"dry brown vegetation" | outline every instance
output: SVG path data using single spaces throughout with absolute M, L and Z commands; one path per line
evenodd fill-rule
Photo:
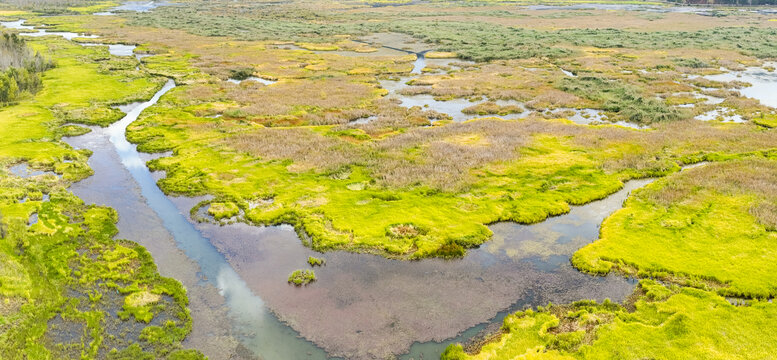
M 668 207 L 675 204 L 679 204 L 688 199 L 696 192 L 702 189 L 715 191 L 727 195 L 753 195 L 756 199 L 749 212 L 757 218 L 760 223 L 773 230 L 777 228 L 777 184 L 777 162 L 761 159 L 752 159 L 735 162 L 726 162 L 713 167 L 702 167 L 694 170 L 694 176 L 676 177 L 673 181 L 658 189 L 651 188 L 644 190 L 649 192 L 648 198 L 655 203 Z
M 562 139 L 574 148 L 587 153 L 608 173 L 632 171 L 636 174 L 662 173 L 676 167 L 678 162 L 695 162 L 713 153 L 734 154 L 777 148 L 777 138 L 772 131 L 752 125 L 710 123 L 691 120 L 658 125 L 655 130 L 639 131 L 613 126 L 592 127 L 574 125 L 558 121 L 533 118 L 515 121 L 487 119 L 422 128 L 415 128 L 382 139 L 353 144 L 345 140 L 316 133 L 307 129 L 264 129 L 226 139 L 226 144 L 268 160 L 290 160 L 305 170 L 314 169 L 329 171 L 349 165 L 366 166 L 376 181 L 388 187 L 403 187 L 421 185 L 447 190 L 458 190 L 475 180 L 469 171 L 497 162 L 520 159 L 522 148 L 530 145 L 533 138 L 539 135 L 547 135 Z
M 487 101 L 464 109 L 461 111 L 466 114 L 489 115 L 504 115 L 516 113 L 520 113 L 524 110 L 520 106 L 514 105 L 509 105 L 501 106 L 491 101 Z

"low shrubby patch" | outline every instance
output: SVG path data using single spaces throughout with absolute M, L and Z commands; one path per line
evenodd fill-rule
M 316 277 L 313 270 L 305 269 L 307 270 L 295 270 L 289 275 L 288 282 L 296 286 L 302 286 L 307 285 L 312 282 L 316 281 Z

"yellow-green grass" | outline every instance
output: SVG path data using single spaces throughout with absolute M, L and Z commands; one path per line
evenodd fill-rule
M 111 114 L 110 105 L 127 103 L 149 97 L 161 83 L 161 79 L 154 79 L 135 71 L 106 71 L 94 60 L 104 56 L 105 49 L 85 48 L 61 39 L 49 38 L 29 41 L 33 48 L 44 53 L 56 62 L 56 67 L 44 73 L 42 90 L 33 97 L 23 100 L 17 105 L 0 108 L 0 130 L 4 134 L 0 139 L 0 162 L 5 164 L 26 161 L 36 167 L 55 169 L 66 176 L 66 180 L 71 180 L 89 173 L 80 163 L 65 164 L 64 160 L 83 159 L 85 152 L 75 150 L 53 140 L 57 139 L 71 130 L 59 128 L 65 122 L 54 113 L 76 112 L 85 108 L 106 109 L 106 111 L 93 111 L 98 117 L 71 118 L 67 120 L 74 122 L 107 124 L 104 118 L 98 115 Z M 117 117 L 111 116 L 108 120 L 115 121 Z
M 174 150 L 174 156 L 150 162 L 150 168 L 168 172 L 158 185 L 168 193 L 193 195 L 214 194 L 218 203 L 232 202 L 245 212 L 244 220 L 258 224 L 290 223 L 313 240 L 310 245 L 317 250 L 343 249 L 381 253 L 392 257 L 411 258 L 434 256 L 454 256 L 489 239 L 492 233 L 485 225 L 498 221 L 537 222 L 568 211 L 570 206 L 600 199 L 620 189 L 624 180 L 648 176 L 659 176 L 678 170 L 678 164 L 706 159 L 724 159 L 740 152 L 768 149 L 777 145 L 764 129 L 750 125 L 680 123 L 651 131 L 620 130 L 611 126 L 589 127 L 554 120 L 506 121 L 487 119 L 412 131 L 430 140 L 403 146 L 398 134 L 377 139 L 352 131 L 342 131 L 333 126 L 277 127 L 269 128 L 238 120 L 205 118 L 194 115 L 207 112 L 208 103 L 190 105 L 185 98 L 186 85 L 171 92 L 129 129 L 128 138 L 146 152 Z M 439 160 L 427 149 L 439 143 L 480 156 L 500 152 L 506 155 L 497 160 L 477 162 L 441 176 L 422 165 Z M 493 134 L 524 128 L 516 133 L 528 136 L 526 143 L 518 142 L 514 149 L 493 150 Z M 404 167 L 410 174 L 408 179 L 386 180 L 394 169 L 386 163 Z M 439 183 L 460 176 L 462 183 L 444 187 Z M 398 236 L 395 229 L 409 226 L 415 231 Z M 249 206 L 249 202 L 267 199 L 258 206 Z M 451 136 L 436 135 L 451 130 Z M 703 146 L 693 145 L 703 138 Z
M 476 355 L 465 354 L 460 345 L 451 345 L 442 356 L 442 360 L 583 359 L 722 359 L 770 359 L 777 350 L 777 339 L 772 335 L 777 329 L 777 305 L 764 301 L 754 301 L 745 306 L 734 306 L 716 293 L 690 288 L 668 288 L 651 281 L 643 281 L 640 286 L 640 295 L 636 300 L 632 312 L 611 303 L 580 302 L 570 306 L 551 306 L 534 311 L 528 310 L 510 315 L 505 319 L 501 338 L 483 346 Z
M 777 233 L 775 229 L 775 199 L 774 184 L 777 178 L 777 161 L 760 159 L 711 164 L 672 175 L 634 193 L 622 208 L 603 222 L 600 239 L 576 252 L 572 259 L 574 265 L 583 271 L 602 274 L 618 270 L 643 276 L 658 277 L 693 285 L 718 287 L 721 294 L 751 297 L 772 297 L 777 295 L 777 265 L 773 260 L 777 254 Z
M 761 116 L 753 118 L 752 121 L 757 124 L 770 128 L 774 128 L 777 127 L 777 114 L 762 114 Z
M 66 8 L 70 11 L 75 12 L 81 14 L 91 14 L 97 12 L 103 11 L 110 8 L 118 5 L 118 3 L 114 1 L 99 1 L 83 6 L 75 6 Z
M 108 336 L 119 336 L 105 327 L 104 319 L 122 307 L 113 298 L 122 299 L 127 315 L 118 314 L 126 319 L 130 313 L 139 321 L 148 322 L 165 308 L 174 315 L 167 327 L 166 340 L 151 338 L 145 341 L 146 353 L 163 357 L 179 351 L 180 343 L 191 328 L 191 319 L 186 308 L 187 302 L 184 288 L 177 281 L 160 277 L 149 253 L 137 244 L 111 239 L 118 232 L 114 224 L 118 220 L 116 212 L 108 208 L 87 206 L 67 190 L 64 185 L 49 178 L 22 179 L 0 174 L 0 187 L 6 196 L 0 200 L 0 322 L 3 326 L 0 336 L 0 356 L 4 359 L 38 359 L 71 357 L 74 353 L 85 359 L 98 359 L 100 351 L 107 351 L 104 344 Z M 83 332 L 74 334 L 78 340 L 76 345 L 58 345 L 56 332 L 73 330 L 49 328 L 49 321 L 59 316 Z M 162 294 L 172 297 L 172 301 L 165 300 L 161 307 L 154 306 Z M 28 227 L 27 221 L 32 212 L 37 214 L 38 222 Z M 42 191 L 50 196 L 47 202 L 40 198 Z M 152 332 L 156 326 L 146 326 L 143 332 Z M 126 345 L 141 340 L 128 338 Z M 20 203 L 24 197 L 31 200 Z

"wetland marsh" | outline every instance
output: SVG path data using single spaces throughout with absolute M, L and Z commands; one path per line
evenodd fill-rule
M 3 358 L 331 359 L 694 358 L 769 358 L 777 349 L 772 335 L 777 310 L 771 301 L 777 287 L 772 261 L 777 223 L 777 97 L 777 25 L 768 9 L 619 4 L 519 3 L 469 0 L 384 4 L 355 1 L 328 2 L 196 1 L 126 3 L 48 0 L 0 2 L 5 52 L 0 58 L 0 222 L 0 353 Z

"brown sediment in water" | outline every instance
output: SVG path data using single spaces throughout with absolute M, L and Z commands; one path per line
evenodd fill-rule
M 605 200 L 574 209 L 570 214 L 535 225 L 494 224 L 494 240 L 472 251 L 465 258 L 456 260 L 428 259 L 410 262 L 386 259 L 375 255 L 334 252 L 325 254 L 327 266 L 316 269 L 317 282 L 302 288 L 287 285 L 287 277 L 292 270 L 306 267 L 307 256 L 321 256 L 302 245 L 291 226 L 259 228 L 242 223 L 224 226 L 201 222 L 195 225 L 217 248 L 254 293 L 261 297 L 276 315 L 306 338 L 333 355 L 353 359 L 384 359 L 407 352 L 414 342 L 445 341 L 474 326 L 488 321 L 516 304 L 545 306 L 548 302 L 563 303 L 586 299 L 623 301 L 633 290 L 633 284 L 619 276 L 595 277 L 580 273 L 569 265 L 569 256 L 585 243 L 595 240 L 601 220 L 620 206 L 628 191 L 624 190 Z M 197 199 L 176 198 L 174 202 L 184 214 L 197 203 Z

